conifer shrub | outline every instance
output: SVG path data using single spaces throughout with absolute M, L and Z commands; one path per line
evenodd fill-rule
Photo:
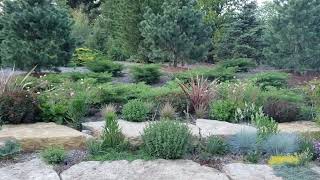
M 150 65 L 135 66 L 131 68 L 131 72 L 136 83 L 137 82 L 144 82 L 147 84 L 153 84 L 157 83 L 160 79 L 161 74 L 160 70 L 160 66 L 159 65 L 149 64 Z

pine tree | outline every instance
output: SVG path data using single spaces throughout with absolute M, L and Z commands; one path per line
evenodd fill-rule
M 17 0 L 13 1 L 9 0 L 5 0 L 0 18 L 0 22 L 3 26 L 0 32 L 0 39 L 3 39 L 0 45 L 0 54 L 4 65 L 15 66 L 21 69 L 30 69 L 36 65 L 37 65 L 38 69 L 43 68 L 50 68 L 61 65 L 66 65 L 72 56 L 74 48 L 74 41 L 71 37 L 71 21 L 66 10 L 61 9 L 50 0 Z
M 267 29 L 265 39 L 269 46 L 265 50 L 266 62 L 279 68 L 287 68 L 295 70 L 312 69 L 320 70 L 320 20 L 319 16 L 320 12 L 320 0 L 275 0 L 273 4 L 275 14 L 269 20 Z
M 256 14 L 257 10 L 257 5 L 255 0 L 250 2 L 243 2 L 245 3 L 242 7 L 240 11 L 232 14 L 230 19 L 230 23 L 226 24 L 224 29 L 225 31 L 218 49 L 218 56 L 220 60 L 235 58 L 251 58 L 259 62 L 262 58 L 262 51 L 263 47 L 262 36 L 263 31 L 262 27 L 257 18 Z
M 202 13 L 194 8 L 194 1 L 190 0 L 179 0 L 173 1 L 169 0 L 165 0 L 161 8 L 161 13 L 154 13 L 150 7 L 144 15 L 144 19 L 140 25 L 140 30 L 144 39 L 143 43 L 144 47 L 142 50 L 146 57 L 147 57 L 152 61 L 170 61 L 175 67 L 179 63 L 185 64 L 185 62 L 198 61 L 205 59 L 208 53 L 211 42 L 210 38 L 212 29 L 204 24 Z

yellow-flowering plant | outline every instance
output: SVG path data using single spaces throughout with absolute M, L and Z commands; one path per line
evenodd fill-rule
M 281 165 L 287 165 L 296 166 L 300 164 L 300 160 L 298 156 L 294 155 L 287 155 L 285 156 L 271 156 L 269 160 L 268 159 L 268 164 L 272 166 Z

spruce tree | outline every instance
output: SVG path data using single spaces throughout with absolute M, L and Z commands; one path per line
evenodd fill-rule
M 194 7 L 195 3 L 191 0 L 179 0 L 173 1 L 169 0 L 165 0 L 161 8 L 161 13 L 154 13 L 150 7 L 144 15 L 144 19 L 140 25 L 140 30 L 144 40 L 142 52 L 152 61 L 169 61 L 176 67 L 178 63 L 182 63 L 202 60 L 206 58 L 211 43 L 210 36 L 211 38 L 212 29 L 204 24 L 202 13 Z
M 268 45 L 265 49 L 266 63 L 267 63 L 279 68 L 287 68 L 299 71 L 306 69 L 313 69 L 320 70 L 320 20 L 319 16 L 320 12 L 320 0 L 275 0 L 273 4 L 273 11 L 275 11 L 274 15 L 269 19 L 265 39 Z
M 72 23 L 66 10 L 61 9 L 50 0 L 5 0 L 3 5 L 2 14 L 0 17 L 0 22 L 3 26 L 0 32 L 0 39 L 3 39 L 0 45 L 0 53 L 2 61 L 4 65 L 15 66 L 21 69 L 30 69 L 37 65 L 38 69 L 43 68 L 52 68 L 56 66 L 66 65 L 72 56 L 74 48 L 74 41 L 71 37 L 71 27 Z
M 262 26 L 256 16 L 257 12 L 257 6 L 256 1 L 247 1 L 249 2 L 244 1 L 244 3 L 239 12 L 234 12 L 234 14 L 231 14 L 230 23 L 226 24 L 224 28 L 224 34 L 218 48 L 218 56 L 220 60 L 228 59 L 233 58 L 251 58 L 259 62 L 262 58 L 262 51 L 263 47 L 262 36 L 263 31 Z

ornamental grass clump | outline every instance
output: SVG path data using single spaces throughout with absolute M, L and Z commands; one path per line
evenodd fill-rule
M 206 79 L 202 77 L 197 76 L 196 78 L 191 78 L 190 82 L 186 84 L 180 82 L 179 85 L 187 97 L 194 111 L 198 118 L 203 118 L 207 112 L 208 107 L 211 100 L 215 97 L 217 81 L 210 82 Z
M 257 143 L 258 139 L 258 133 L 252 130 L 247 130 L 243 129 L 238 133 L 230 138 L 229 140 L 229 144 L 231 152 L 235 154 L 248 154 L 254 152 L 258 149 Z
M 262 147 L 263 151 L 267 154 L 273 155 L 288 154 L 297 152 L 299 149 L 299 138 L 297 135 L 293 134 L 283 133 L 278 133 L 280 134 L 276 134 L 272 135 L 266 139 L 263 143 Z
M 170 159 L 177 159 L 182 157 L 186 153 L 188 145 L 190 141 L 191 135 L 190 131 L 187 126 L 179 122 L 166 120 L 152 123 L 147 127 L 144 130 L 142 137 L 144 144 L 144 148 L 147 153 L 151 156 L 159 158 Z
M 124 142 L 124 138 L 121 132 L 118 122 L 117 116 L 115 112 L 115 107 L 112 105 L 108 105 L 104 108 L 103 112 L 105 120 L 105 124 L 103 132 L 101 139 L 102 139 L 102 145 L 101 143 L 102 148 L 106 149 L 107 148 L 116 148 Z

